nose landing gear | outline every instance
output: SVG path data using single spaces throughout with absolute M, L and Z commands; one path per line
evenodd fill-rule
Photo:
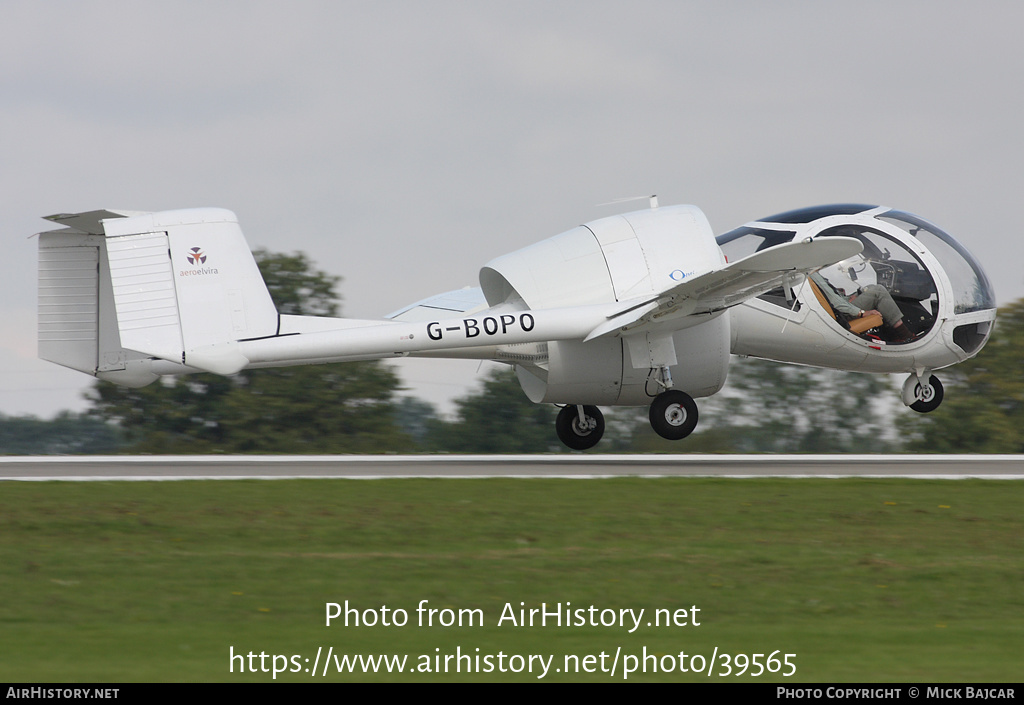
M 911 374 L 904 383 L 902 391 L 902 399 L 905 405 L 920 413 L 927 413 L 935 410 L 941 404 L 943 397 L 943 387 L 939 379 L 933 375 L 928 375 L 926 379 L 925 374 Z

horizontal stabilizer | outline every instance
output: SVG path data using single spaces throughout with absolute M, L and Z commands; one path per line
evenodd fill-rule
M 129 217 L 146 213 L 141 211 L 117 211 L 104 209 L 79 213 L 64 213 L 45 216 L 44 219 L 84 233 L 99 235 L 104 234 L 103 221 L 107 219 Z

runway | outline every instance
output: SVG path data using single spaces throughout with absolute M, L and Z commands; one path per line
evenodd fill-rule
M 177 480 L 282 479 L 493 478 L 567 478 L 590 479 L 618 477 L 699 477 L 745 478 L 769 477 L 814 478 L 883 478 L 1024 480 L 1024 455 L 577 455 L 533 455 L 477 456 L 465 455 L 383 456 L 60 456 L 0 457 L 0 480 L 19 481 L 168 481 Z

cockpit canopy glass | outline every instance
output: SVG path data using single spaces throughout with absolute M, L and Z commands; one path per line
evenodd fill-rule
M 878 216 L 878 220 L 896 225 L 919 240 L 936 258 L 948 276 L 953 287 L 954 299 L 954 313 L 959 314 L 982 310 L 992 309 L 996 307 L 994 291 L 987 277 L 977 261 L 962 245 L 949 235 L 932 224 L 911 214 L 900 211 L 888 211 Z
M 863 310 L 878 310 L 882 315 L 884 325 L 874 332 L 859 333 L 862 337 L 874 335 L 893 343 L 910 342 L 930 330 L 936 321 L 939 305 L 937 286 L 932 276 L 917 255 L 894 238 L 878 230 L 859 224 L 845 224 L 826 229 L 818 234 L 823 237 L 838 236 L 857 238 L 865 246 L 861 253 L 839 263 L 823 268 L 815 275 L 830 302 L 834 299 L 838 302 L 831 306 L 838 322 L 857 316 Z
M 932 276 L 918 256 L 895 238 L 878 229 L 869 227 L 870 220 L 865 217 L 864 224 L 854 222 L 828 228 L 815 235 L 852 237 L 863 242 L 863 251 L 856 256 L 822 269 L 814 275 L 816 295 L 836 324 L 865 339 L 884 340 L 893 343 L 909 342 L 926 333 L 936 322 L 939 306 L 938 289 Z M 834 215 L 857 215 L 878 207 L 864 204 L 835 204 L 801 209 L 769 217 L 718 236 L 717 241 L 728 261 L 733 262 L 770 247 L 792 241 L 798 228 L 786 229 L 785 224 L 801 225 Z M 851 321 L 870 309 L 882 312 L 883 323 L 867 329 L 862 325 L 851 327 Z M 760 297 L 764 301 L 781 306 L 790 304 L 783 290 L 768 292 Z
M 857 333 L 862 337 L 889 338 L 889 342 L 904 343 L 920 337 L 935 325 L 939 307 L 938 288 L 932 274 L 914 251 L 880 229 L 869 227 L 872 219 L 866 215 L 854 222 L 827 228 L 813 236 L 844 236 L 859 239 L 864 245 L 863 251 L 855 257 L 822 269 L 816 275 L 819 289 L 826 289 L 819 301 L 827 299 L 826 305 L 838 324 L 848 328 L 849 320 L 862 310 L 878 310 L 883 313 L 884 327 Z M 950 279 L 954 295 L 954 313 L 959 314 L 995 308 L 995 296 L 987 277 L 974 257 L 952 237 L 929 222 L 903 211 L 885 210 L 867 204 L 833 204 L 790 211 L 768 217 L 718 236 L 717 241 L 729 262 L 734 262 L 762 250 L 792 241 L 801 226 L 829 216 L 861 214 L 878 209 L 883 211 L 873 216 L 881 223 L 895 226 L 918 240 L 937 260 Z M 789 305 L 789 299 L 780 288 L 762 295 L 761 300 L 778 305 Z M 910 329 L 910 338 L 904 329 L 893 339 L 894 320 L 900 320 Z

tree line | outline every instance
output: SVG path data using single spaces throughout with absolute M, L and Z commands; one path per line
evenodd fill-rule
M 429 403 L 403 395 L 395 370 L 378 361 L 248 370 L 229 378 L 206 373 L 167 379 L 136 390 L 98 381 L 89 393 L 90 409 L 82 414 L 62 413 L 52 420 L 0 416 L 0 454 L 219 453 L 531 453 L 568 452 L 554 435 L 555 406 L 530 403 L 510 369 L 495 370 L 483 380 L 479 389 L 456 401 L 454 418 L 442 418 Z M 903 408 L 896 384 L 888 377 L 802 367 L 749 359 L 733 359 L 727 388 L 714 397 L 699 400 L 701 420 L 696 433 L 681 442 L 664 441 L 650 429 L 645 408 L 608 409 L 606 437 L 593 452 L 833 453 L 1024 453 L 1024 303 L 1023 299 L 1000 309 L 992 338 L 977 357 L 941 373 L 947 390 L 943 404 L 931 414 L 918 414 Z M 305 255 L 256 252 L 256 258 L 278 310 L 285 314 L 338 316 L 340 312 L 336 288 L 340 279 L 317 270 Z

